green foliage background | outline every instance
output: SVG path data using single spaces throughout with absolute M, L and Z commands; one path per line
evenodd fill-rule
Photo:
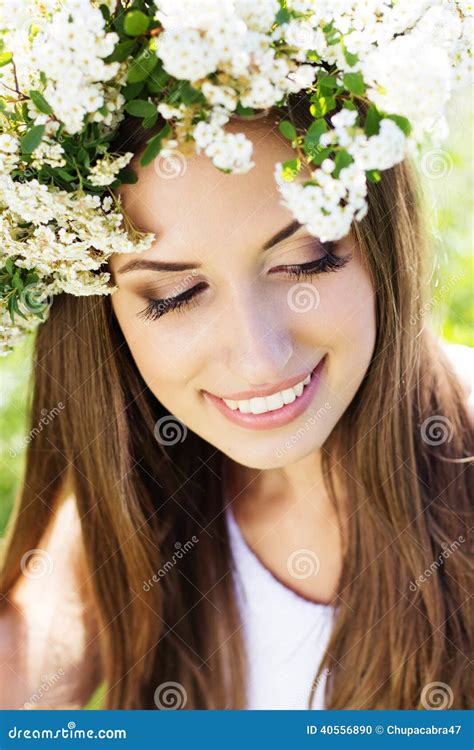
M 439 150 L 428 149 L 419 163 L 426 199 L 428 228 L 436 251 L 437 264 L 433 270 L 430 314 L 433 326 L 446 341 L 474 346 L 474 266 L 472 250 L 474 232 L 473 191 L 473 153 L 474 111 L 472 93 L 465 90 L 457 95 L 450 110 L 450 137 Z M 21 483 L 27 434 L 26 415 L 30 391 L 29 382 L 31 371 L 31 340 L 8 357 L 0 358 L 0 536 L 4 530 L 17 492 Z M 48 429 L 54 429 L 54 421 Z

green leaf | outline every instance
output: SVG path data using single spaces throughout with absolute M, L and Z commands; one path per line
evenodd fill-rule
M 392 114 L 394 115 L 385 115 L 385 117 L 394 121 L 398 126 L 405 134 L 407 137 L 411 132 L 412 128 L 410 122 L 407 118 L 400 115 Z
M 337 76 L 333 75 L 329 75 L 322 77 L 319 81 L 319 85 L 322 91 L 326 91 L 329 92 L 333 90 L 338 88 Z
M 39 91 L 35 90 L 30 90 L 29 94 L 30 98 L 33 102 L 37 109 L 44 114 L 53 115 L 53 110 L 44 97 Z
M 346 49 L 345 45 L 343 40 L 341 40 L 341 44 L 344 56 L 346 61 L 351 67 L 355 65 L 358 60 L 359 59 L 357 54 L 351 53 Z
M 326 121 L 321 118 L 314 121 L 313 122 L 308 129 L 304 139 L 304 148 L 312 149 L 319 144 L 319 141 L 322 134 L 327 131 L 328 127 Z
M 145 81 L 140 81 L 140 82 L 129 84 L 122 89 L 122 93 L 127 101 L 131 100 L 137 97 L 140 92 L 141 92 L 145 85 Z
M 313 164 L 317 166 L 321 165 L 325 158 L 329 157 L 331 155 L 332 151 L 331 147 L 327 147 L 323 148 L 319 146 L 312 151 L 310 160 Z
M 129 169 L 124 169 L 119 172 L 118 177 L 121 183 L 126 184 L 134 184 L 137 182 L 138 178 L 137 174 L 133 170 Z
M 146 129 L 153 128 L 156 123 L 158 119 L 158 112 L 156 109 L 154 113 L 152 116 L 143 119 L 142 123 L 142 127 Z
M 289 140 L 294 141 L 297 137 L 297 132 L 294 126 L 290 121 L 286 120 L 282 120 L 279 124 L 279 129 L 283 136 Z
M 337 153 L 335 159 L 335 168 L 332 175 L 335 178 L 339 177 L 340 171 L 344 168 L 350 165 L 353 161 L 353 158 L 347 151 L 343 150 Z
M 255 109 L 251 107 L 244 107 L 239 101 L 237 104 L 235 112 L 238 115 L 244 117 L 250 117 L 254 115 L 255 113 Z
M 158 58 L 154 50 L 144 48 L 135 59 L 130 66 L 127 77 L 127 83 L 135 83 L 146 80 L 158 63 Z
M 108 21 L 110 17 L 110 11 L 108 7 L 105 3 L 103 3 L 98 7 L 101 12 L 103 16 L 105 21 Z
M 364 131 L 367 136 L 370 137 L 379 133 L 379 128 L 382 117 L 378 111 L 376 106 L 372 104 L 367 111 L 364 127 Z
M 0 54 L 0 67 L 4 66 L 8 64 L 12 61 L 13 55 L 12 53 L 7 52 L 5 53 Z
M 16 310 L 17 310 L 17 303 L 15 294 L 14 294 L 9 297 L 8 302 L 8 309 L 10 317 L 12 323 L 15 323 L 14 315 Z
M 200 101 L 204 104 L 206 100 L 202 92 L 194 88 L 188 81 L 183 81 L 185 82 L 180 82 L 179 88 L 180 98 L 179 96 L 181 102 L 187 105 Z
M 24 154 L 30 154 L 38 147 L 42 140 L 45 130 L 45 124 L 42 124 L 31 127 L 22 137 L 21 140 L 21 149 Z
M 379 170 L 368 170 L 366 173 L 367 179 L 369 182 L 373 182 L 375 183 L 380 182 L 381 178 L 381 175 Z
M 365 91 L 365 86 L 362 74 L 359 72 L 352 73 L 345 73 L 343 77 L 343 82 L 345 87 L 352 93 L 358 96 L 362 96 Z
M 140 160 L 140 164 L 144 166 L 148 165 L 159 153 L 161 149 L 161 141 L 169 135 L 171 134 L 171 127 L 167 122 L 162 129 L 154 136 L 150 139 Z
M 312 103 L 310 107 L 310 112 L 315 118 L 319 118 L 323 117 L 331 111 L 336 107 L 336 101 L 335 97 L 331 96 L 323 96 L 317 93 L 312 96 L 310 100 Z
M 299 158 L 295 158 L 282 163 L 282 176 L 285 181 L 292 181 L 299 171 L 301 167 L 301 161 Z
M 121 42 L 117 44 L 114 50 L 105 60 L 106 63 L 117 62 L 121 62 L 125 60 L 132 52 L 137 43 L 135 39 L 131 40 L 126 40 Z
M 283 8 L 281 9 L 280 9 L 276 15 L 275 20 L 275 24 L 277 25 L 281 25 L 290 21 L 291 17 L 289 12 L 287 9 Z
M 67 182 L 71 182 L 75 179 L 76 179 L 77 175 L 72 175 L 63 168 L 55 168 L 55 173 L 59 175 L 61 178 Z
M 136 99 L 132 99 L 124 107 L 127 113 L 135 117 L 140 117 L 144 118 L 153 116 L 156 112 L 156 106 L 150 102 L 145 100 Z
M 152 72 L 146 82 L 147 87 L 149 94 L 156 94 L 162 91 L 162 90 L 170 80 L 170 76 L 159 64 Z
M 148 30 L 150 23 L 149 17 L 139 10 L 131 10 L 126 15 L 124 21 L 124 30 L 127 35 L 134 37 L 144 34 Z
M 17 268 L 12 278 L 11 283 L 14 288 L 20 291 L 23 289 L 23 282 L 21 278 L 21 272 L 19 268 Z
M 35 272 L 29 271 L 27 274 L 26 278 L 25 285 L 31 285 L 29 284 L 35 283 L 39 280 L 39 276 Z
M 345 99 L 343 102 L 343 108 L 349 110 L 358 112 L 357 106 L 355 105 L 353 101 L 349 99 Z

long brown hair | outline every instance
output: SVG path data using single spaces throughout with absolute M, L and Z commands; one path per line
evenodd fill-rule
M 166 446 L 154 439 L 155 423 L 169 414 L 143 382 L 116 320 L 108 297 L 74 297 L 66 294 L 55 298 L 48 320 L 40 328 L 36 340 L 30 425 L 38 424 L 44 404 L 66 403 L 52 430 L 43 430 L 27 447 L 25 480 L 10 523 L 4 550 L 1 591 L 6 597 L 19 577 L 22 554 L 36 547 L 67 487 L 75 493 L 100 626 L 100 657 L 108 688 L 106 708 L 155 708 L 155 689 L 176 682 L 186 694 L 185 709 L 245 708 L 246 660 L 231 575 L 232 562 L 223 509 L 222 480 L 225 455 L 189 430 L 185 441 Z M 335 602 L 335 618 L 331 638 L 308 699 L 308 708 L 320 676 L 326 671 L 326 709 L 423 709 L 423 690 L 433 682 L 442 681 L 452 694 L 452 708 L 465 709 L 472 705 L 467 667 L 473 631 L 467 608 L 472 564 L 468 549 L 472 517 L 468 489 L 472 473 L 472 431 L 463 390 L 442 348 L 424 320 L 428 252 L 424 237 L 419 184 L 408 161 L 386 171 L 377 185 L 370 185 L 368 215 L 353 228 L 373 278 L 376 295 L 377 334 L 374 355 L 359 390 L 322 449 L 325 482 L 335 507 L 345 499 L 351 510 L 342 528 L 343 569 Z M 138 151 L 146 134 L 127 119 L 116 142 Z M 299 126 L 309 122 L 308 107 L 288 105 L 287 111 Z M 191 539 L 196 540 L 175 566 L 176 552 Z M 443 560 L 421 586 L 419 577 L 438 560 Z M 432 436 L 436 428 L 450 431 L 445 441 Z M 457 549 L 450 556 L 442 553 L 458 539 Z M 165 565 L 166 575 L 155 579 Z

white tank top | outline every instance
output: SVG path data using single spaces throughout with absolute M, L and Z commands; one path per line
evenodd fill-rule
M 243 625 L 244 642 L 248 658 L 249 672 L 247 686 L 247 709 L 307 709 L 310 690 L 330 636 L 334 609 L 328 605 L 314 603 L 297 594 L 281 582 L 264 566 L 245 541 L 229 504 L 225 512 L 229 531 L 234 567 L 233 573 L 237 599 Z M 311 709 L 323 709 L 323 694 L 327 676 L 324 672 L 318 682 Z

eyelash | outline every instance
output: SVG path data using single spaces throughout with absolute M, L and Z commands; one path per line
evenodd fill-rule
M 137 315 L 144 320 L 157 320 L 168 312 L 183 312 L 198 303 L 198 292 L 201 288 L 206 287 L 206 282 L 201 282 L 185 292 L 177 296 L 163 299 L 149 299 L 148 306 Z M 335 256 L 332 252 L 327 251 L 324 257 L 309 263 L 285 266 L 282 266 L 287 274 L 292 278 L 298 279 L 302 277 L 309 278 L 320 274 L 338 270 L 344 267 L 350 259 L 352 255 L 340 256 Z

